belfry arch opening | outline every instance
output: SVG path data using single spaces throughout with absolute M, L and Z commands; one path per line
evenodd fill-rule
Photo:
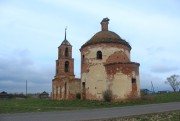
M 65 51 L 65 57 L 68 57 L 68 48 L 66 46 Z
M 69 72 L 69 62 L 67 60 L 65 63 L 65 72 Z

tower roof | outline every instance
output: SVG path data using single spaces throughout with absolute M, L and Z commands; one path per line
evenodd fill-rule
M 64 41 L 60 44 L 62 45 L 66 45 L 71 46 L 71 45 L 66 38 L 66 32 L 67 28 L 65 28 L 65 36 Z
M 108 18 L 104 18 L 101 22 L 101 26 L 102 30 L 101 31 L 96 33 L 91 39 L 81 46 L 81 48 L 83 48 L 90 45 L 102 43 L 115 43 L 124 45 L 130 48 L 131 50 L 131 47 L 128 42 L 127 42 L 123 39 L 117 34 L 114 32 L 108 30 L 108 26 L 109 20 Z
M 69 40 L 65 40 L 60 44 L 62 45 L 66 45 L 71 46 L 71 44 L 67 41 Z

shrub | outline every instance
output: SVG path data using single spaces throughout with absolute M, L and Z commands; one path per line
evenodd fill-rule
M 81 99 L 81 94 L 80 93 L 76 93 L 76 99 Z
M 107 89 L 107 90 L 103 92 L 103 97 L 104 101 L 109 102 L 111 102 L 112 98 L 113 95 L 111 90 L 109 89 Z

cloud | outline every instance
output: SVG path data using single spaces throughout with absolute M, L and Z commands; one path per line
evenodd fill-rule
M 78 1 L 57 0 L 50 1 L 48 0 L 24 1 L 13 1 L 1 0 L 0 3 L 0 41 L 1 45 L 0 52 L 0 89 L 7 90 L 20 91 L 20 92 L 24 90 L 25 80 L 28 80 L 29 91 L 51 90 L 51 81 L 54 75 L 55 69 L 55 61 L 57 58 L 57 48 L 64 39 L 64 28 L 68 26 L 67 36 L 68 40 L 73 46 L 73 57 L 75 61 L 75 72 L 76 76 L 80 77 L 80 55 L 79 48 L 98 31 L 100 31 L 100 24 L 99 24 L 103 17 L 109 17 L 111 20 L 109 26 L 109 30 L 112 30 L 131 43 L 132 47 L 131 56 L 133 61 L 138 62 L 141 64 L 140 68 L 143 69 L 142 78 L 142 85 L 146 87 L 146 84 L 150 84 L 150 80 L 164 80 L 161 78 L 169 76 L 172 73 L 179 72 L 179 64 L 180 60 L 179 51 L 179 40 L 180 38 L 179 33 L 180 29 L 179 2 L 175 1 L 171 2 L 163 0 L 157 2 L 151 1 L 147 2 L 141 1 L 130 2 L 124 1 L 117 1 L 109 2 L 101 0 L 97 1 L 94 0 L 90 1 L 76 0 Z
M 160 76 L 154 75 L 150 73 L 144 72 L 141 71 L 140 74 L 140 85 L 141 89 L 148 89 L 152 91 L 153 90 L 152 85 L 153 85 L 155 91 L 158 92 L 156 91 L 168 90 L 172 90 L 169 85 L 165 84 L 165 78 L 163 78 Z
M 154 65 L 151 70 L 152 72 L 159 73 L 165 73 L 177 71 L 179 70 L 179 67 L 176 66 L 172 66 L 168 64 L 167 65 L 159 64 L 158 65 Z
M 155 47 L 151 46 L 150 48 L 149 46 L 146 50 L 148 55 L 159 54 L 160 52 L 164 52 L 165 50 L 165 48 L 160 46 L 159 47 Z
M 28 88 L 30 92 L 34 92 L 45 91 L 43 90 L 50 92 L 51 90 L 51 82 L 54 72 L 51 67 L 39 65 L 36 65 L 30 57 L 30 53 L 29 50 L 25 49 L 21 50 L 17 49 L 19 50 L 16 50 L 10 54 L 12 56 L 6 55 L 1 55 L 0 58 L 0 91 L 15 92 L 24 92 L 25 90 L 25 83 L 26 79 L 28 82 Z

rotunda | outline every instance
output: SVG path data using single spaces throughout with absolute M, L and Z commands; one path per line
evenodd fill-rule
M 139 66 L 140 64 L 135 62 L 131 62 L 130 55 L 131 47 L 129 43 L 123 39 L 117 34 L 114 32 L 108 30 L 109 19 L 108 18 L 104 18 L 101 22 L 101 31 L 96 33 L 93 37 L 84 44 L 82 45 L 80 49 L 81 53 L 81 95 L 82 99 L 97 100 L 103 100 L 103 95 L 102 97 L 103 92 L 107 90 L 111 90 L 113 95 L 113 99 L 114 101 L 127 99 L 136 97 L 135 98 L 140 96 L 140 89 L 139 85 L 140 81 L 139 76 Z

